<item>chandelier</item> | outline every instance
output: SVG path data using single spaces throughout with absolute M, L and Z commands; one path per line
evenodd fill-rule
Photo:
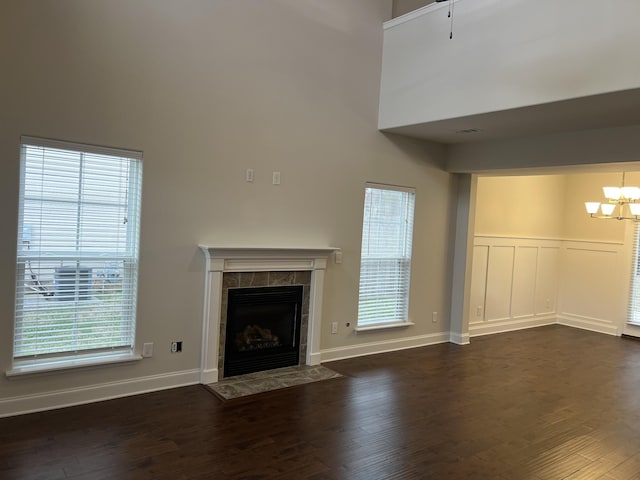
M 625 186 L 625 175 L 623 172 L 622 177 L 622 183 L 620 187 L 602 187 L 606 201 L 604 202 L 585 202 L 586 211 L 592 218 L 640 221 L 640 187 L 634 186 Z M 597 213 L 600 209 L 600 214 Z

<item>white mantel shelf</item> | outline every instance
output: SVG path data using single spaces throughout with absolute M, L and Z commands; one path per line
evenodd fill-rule
M 320 340 L 324 275 L 330 254 L 340 249 L 332 247 L 269 247 L 221 246 L 200 244 L 199 248 L 203 251 L 206 261 L 203 314 L 203 335 L 200 382 L 204 384 L 217 382 L 219 378 L 218 363 L 220 324 L 222 309 L 222 292 L 223 276 L 225 272 L 295 271 L 311 271 L 309 315 L 309 324 L 307 342 L 307 357 L 304 362 L 309 365 L 316 365 L 320 363 Z
M 324 264 L 321 268 L 326 268 L 327 259 L 333 252 L 340 249 L 331 247 L 236 247 L 206 245 L 200 244 L 200 248 L 204 253 L 208 262 L 208 270 L 229 272 L 314 270 Z

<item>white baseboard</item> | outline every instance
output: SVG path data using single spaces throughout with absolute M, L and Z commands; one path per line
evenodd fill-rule
M 471 337 L 502 333 L 524 329 L 556 324 L 557 320 L 555 315 L 547 315 L 540 317 L 533 317 L 495 321 L 486 322 L 479 324 L 469 324 L 469 333 Z
M 322 360 L 322 358 L 321 353 L 311 353 L 308 360 L 308 364 L 312 366 L 320 365 Z
M 615 336 L 619 335 L 619 329 L 614 325 L 604 320 L 596 319 L 567 313 L 563 312 L 558 318 L 557 323 L 563 325 L 591 331 Z
M 449 342 L 452 343 L 459 345 L 466 345 L 470 344 L 470 334 L 468 333 L 462 334 L 455 332 L 450 332 L 449 338 Z
M 626 323 L 623 328 L 623 334 L 634 337 L 640 337 L 640 325 L 628 323 Z
M 439 333 L 430 334 L 398 339 L 373 342 L 350 346 L 321 350 L 321 356 L 322 362 L 334 361 L 362 356 L 388 352 L 449 342 L 450 335 L 448 331 Z
M 213 369 L 203 370 L 200 377 L 200 383 L 205 384 L 216 383 L 219 379 L 219 370 L 217 368 Z
M 75 388 L 53 391 L 42 394 L 27 395 L 7 398 L 0 400 L 0 418 L 72 406 L 162 390 L 200 383 L 200 371 L 197 369 L 137 378 L 122 381 L 91 385 L 84 387 Z

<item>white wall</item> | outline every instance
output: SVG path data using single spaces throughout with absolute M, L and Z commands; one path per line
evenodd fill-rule
M 455 179 L 443 170 L 444 149 L 414 140 L 380 134 L 376 129 L 382 42 L 382 23 L 391 16 L 391 0 L 329 0 L 302 2 L 295 0 L 204 2 L 193 0 L 174 2 L 111 0 L 26 0 L 4 2 L 0 19 L 0 58 L 2 75 L 0 127 L 0 204 L 5 232 L 0 238 L 0 372 L 11 367 L 11 350 L 19 164 L 19 139 L 22 134 L 142 150 L 144 157 L 137 348 L 144 342 L 155 342 L 155 355 L 138 363 L 9 380 L 0 375 L 0 415 L 197 381 L 200 348 L 204 259 L 197 243 L 278 246 L 339 246 L 344 252 L 344 264 L 329 266 L 326 277 L 321 346 L 324 359 L 432 342 L 449 332 L 451 212 L 454 206 Z M 416 325 L 408 329 L 355 335 L 363 194 L 366 180 L 416 187 L 415 247 L 410 314 Z M 184 352 L 176 355 L 168 352 L 171 340 L 182 340 Z M 255 183 L 244 182 L 244 168 L 255 169 Z M 271 185 L 271 171 L 281 171 L 282 185 Z M 340 333 L 331 336 L 328 326 L 338 320 Z M 440 312 L 439 323 L 431 323 L 432 311 Z
M 557 175 L 510 177 L 482 177 L 478 179 L 475 238 L 469 320 L 471 336 L 516 329 L 556 322 L 609 334 L 620 334 L 625 329 L 632 247 L 629 232 L 633 227 L 633 222 L 591 219 L 584 211 L 584 200 L 602 200 L 602 185 L 620 185 L 621 173 L 590 173 Z M 627 184 L 635 184 L 640 178 L 636 173 L 628 173 Z M 503 199 L 501 211 L 496 208 L 496 198 Z
M 449 21 L 446 14 L 447 2 L 430 7 L 421 15 L 401 23 L 392 22 L 385 31 L 379 126 L 383 129 L 498 111 L 636 88 L 640 87 L 640 65 L 633 60 L 636 56 L 635 46 L 640 42 L 640 31 L 633 20 L 640 16 L 640 1 L 614 0 L 605 3 L 595 0 L 540 0 L 533 2 L 529 0 L 457 0 L 454 9 L 455 41 L 449 40 Z

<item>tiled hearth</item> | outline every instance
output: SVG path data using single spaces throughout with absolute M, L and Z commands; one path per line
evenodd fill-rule
M 322 366 L 308 366 L 305 365 L 296 367 L 289 367 L 237 376 L 217 382 L 208 386 L 217 396 L 224 400 L 228 400 L 246 396 L 305 384 L 319 381 L 342 377 L 342 375 L 334 371 Z
M 226 247 L 199 245 L 205 255 L 206 269 L 203 312 L 203 335 L 200 382 L 204 384 L 214 383 L 222 378 L 222 363 L 224 356 L 224 322 L 226 318 L 226 304 L 227 292 L 230 287 L 292 285 L 304 285 L 303 323 L 307 325 L 301 327 L 302 338 L 300 342 L 304 349 L 301 353 L 300 364 L 315 365 L 320 364 L 320 337 L 322 318 L 322 298 L 325 272 L 329 255 L 338 249 L 329 247 L 315 248 L 276 248 Z

